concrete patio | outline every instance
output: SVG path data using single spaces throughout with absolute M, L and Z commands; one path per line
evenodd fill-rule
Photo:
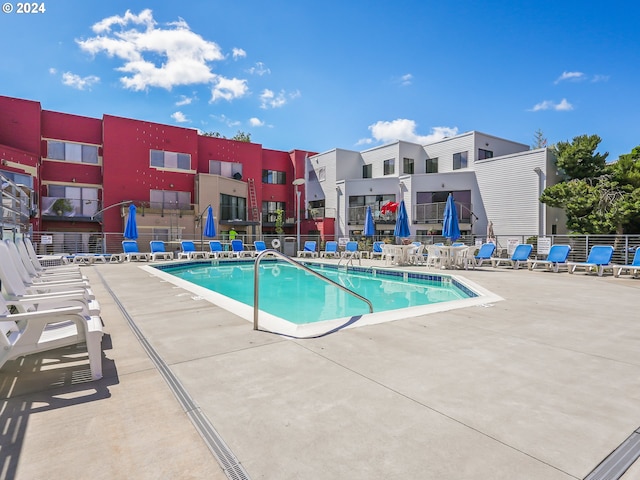
M 294 340 L 258 331 L 247 321 L 140 269 L 141 263 L 82 266 L 101 304 L 104 323 L 104 379 L 87 383 L 88 363 L 83 347 L 62 349 L 9 362 L 0 374 L 1 402 L 0 478 L 27 480 L 64 478 L 83 479 L 331 479 L 583 479 L 640 426 L 640 324 L 637 313 L 640 280 L 488 267 L 454 273 L 499 294 L 504 301 L 342 331 L 314 340 Z M 214 432 L 232 455 L 225 471 L 212 451 L 210 433 Z M 636 462 L 622 478 L 640 478 L 640 462 Z

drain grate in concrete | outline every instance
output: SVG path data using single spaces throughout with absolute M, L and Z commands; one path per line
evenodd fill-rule
M 618 480 L 640 456 L 640 428 L 631 434 L 627 439 L 608 456 L 588 475 L 583 480 Z
M 115 294 L 106 283 L 102 275 L 98 272 L 105 287 L 112 297 L 126 319 L 135 335 L 165 380 L 212 453 L 217 460 L 227 477 L 231 480 L 250 480 L 250 478 L 238 460 L 209 421 L 206 416 L 196 404 L 166 364 L 144 336 Z

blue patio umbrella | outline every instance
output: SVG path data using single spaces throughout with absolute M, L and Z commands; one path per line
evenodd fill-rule
M 207 217 L 205 225 L 203 234 L 207 237 L 212 238 L 216 236 L 216 231 L 212 207 L 209 205 L 207 212 Z
M 364 226 L 363 235 L 367 237 L 373 237 L 375 234 L 375 227 L 371 207 L 367 206 L 366 214 L 365 219 Z
M 446 203 L 443 218 L 443 224 L 442 235 L 446 238 L 450 239 L 452 242 L 461 237 L 457 212 L 452 194 L 450 192 Z
M 394 237 L 401 237 L 405 238 L 411 235 L 409 227 L 409 221 L 404 200 L 402 200 L 398 208 L 395 227 L 394 232 Z
M 136 219 L 136 206 L 132 203 L 129 207 L 129 215 L 125 226 L 124 235 L 124 239 L 136 240 L 138 237 L 138 233 Z

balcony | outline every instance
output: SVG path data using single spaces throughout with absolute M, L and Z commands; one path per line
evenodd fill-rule
M 58 197 L 41 197 L 41 215 L 43 219 L 61 221 L 99 221 L 93 216 L 101 209 L 101 202 L 96 200 L 86 200 Z
M 446 202 L 437 202 L 439 203 L 420 204 L 414 205 L 414 214 L 411 219 L 413 224 L 443 224 L 444 212 L 446 206 Z M 459 223 L 471 223 L 472 210 L 471 209 L 471 204 L 467 203 L 463 203 L 455 202 Z
M 367 206 L 348 207 L 348 225 L 363 225 L 365 220 Z M 396 220 L 396 212 L 388 212 L 383 214 L 376 206 L 372 206 L 372 211 L 374 222 L 377 224 L 395 224 Z

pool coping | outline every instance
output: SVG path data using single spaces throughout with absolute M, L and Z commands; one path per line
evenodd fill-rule
M 429 280 L 448 279 L 467 294 L 474 295 L 469 298 L 366 314 L 360 316 L 346 317 L 298 325 L 264 311 L 260 311 L 258 322 L 259 330 L 266 331 L 294 339 L 317 338 L 343 329 L 356 328 L 384 323 L 467 307 L 489 305 L 504 299 L 478 284 L 458 275 L 448 273 L 436 272 L 423 273 L 400 268 L 392 268 L 377 266 L 340 266 L 334 263 L 313 260 L 298 262 L 300 263 L 334 269 L 343 268 L 357 272 L 373 272 L 388 276 Z M 209 259 L 204 260 L 163 262 L 159 264 L 140 266 L 143 270 L 193 294 L 193 299 L 203 299 L 224 309 L 250 322 L 254 323 L 254 308 L 224 295 L 179 278 L 164 270 L 177 266 L 183 267 L 242 263 L 247 264 L 254 263 L 253 259 Z M 275 261 L 268 258 L 265 262 Z

